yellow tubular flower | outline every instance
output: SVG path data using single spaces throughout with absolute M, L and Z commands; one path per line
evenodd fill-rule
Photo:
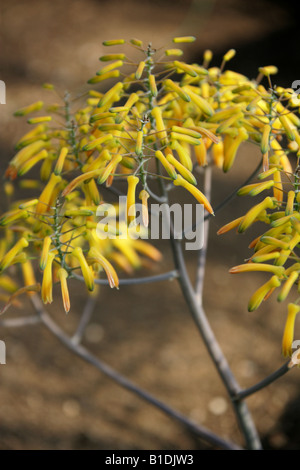
M 101 174 L 103 170 L 99 169 L 100 170 L 93 170 L 82 174 L 77 177 L 69 183 L 67 187 L 63 190 L 62 195 L 62 197 L 64 197 L 71 193 L 76 187 L 84 181 L 89 180 L 95 177 L 99 176 L 99 174 Z
M 103 81 L 109 79 L 114 78 L 118 78 L 120 75 L 120 71 L 118 70 L 112 70 L 112 71 L 105 73 L 101 72 L 103 73 L 98 74 L 90 79 L 89 79 L 87 83 L 91 84 L 95 84 Z M 93 100 L 89 100 L 89 102 L 91 101 Z
M 122 60 L 118 60 L 114 62 L 101 68 L 96 74 L 97 75 L 102 75 L 115 69 L 123 66 L 123 62 Z
M 44 270 L 46 266 L 48 258 L 50 246 L 52 241 L 50 237 L 51 236 L 47 236 L 44 238 L 42 251 L 39 265 L 41 270 Z
M 108 260 L 94 247 L 92 247 L 89 252 L 89 257 L 94 258 L 97 263 L 99 263 L 104 270 L 106 274 L 111 288 L 115 287 L 118 289 L 119 285 L 119 281 L 118 276 L 114 268 Z
M 177 178 L 177 174 L 174 168 L 168 161 L 161 151 L 159 151 L 159 150 L 155 152 L 155 156 L 160 162 L 163 166 L 170 177 L 174 180 Z
M 65 312 L 68 313 L 70 309 L 70 301 L 68 288 L 67 283 L 68 274 L 66 270 L 62 268 L 60 268 L 57 273 L 57 276 L 60 281 L 63 303 Z
M 251 196 L 255 196 L 267 189 L 271 188 L 274 184 L 274 180 L 269 180 L 269 181 L 247 185 L 241 188 L 237 191 L 237 195 L 242 196 L 244 196 L 250 194 Z
M 55 187 L 61 182 L 61 178 L 60 176 L 53 173 L 50 178 L 50 179 L 41 194 L 39 198 L 39 202 L 36 208 L 36 212 L 37 214 L 41 214 L 45 212 L 49 209 L 49 203 L 53 194 Z
M 142 156 L 143 154 L 143 141 L 144 133 L 143 131 L 139 131 L 137 134 L 136 144 L 135 151 L 136 155 L 138 156 Z
M 9 266 L 11 265 L 14 259 L 24 248 L 28 247 L 29 244 L 27 240 L 23 237 L 8 251 L 2 259 L 0 263 L 0 273 L 4 270 Z
M 17 283 L 8 276 L 2 274 L 0 278 L 0 287 L 10 293 L 13 293 L 18 290 L 19 287 Z
M 139 80 L 141 77 L 143 73 L 145 66 L 145 62 L 143 61 L 142 60 L 139 64 L 137 69 L 135 73 L 135 78 Z
M 183 87 L 183 91 L 188 95 L 193 103 L 206 115 L 210 117 L 214 115 L 214 111 L 210 104 L 209 105 L 208 101 L 203 98 L 192 91 L 187 87 L 185 87 L 187 86 Z
M 194 185 L 197 185 L 197 181 L 193 174 L 188 170 L 179 162 L 176 160 L 172 154 L 168 154 L 166 157 L 168 162 L 172 164 L 175 168 L 182 176 L 185 179 L 190 183 Z
M 107 40 L 102 42 L 103 45 L 106 46 L 110 46 L 121 45 L 125 43 L 125 40 L 123 39 L 116 39 L 112 40 Z
M 99 60 L 105 62 L 115 60 L 120 60 L 124 61 L 126 58 L 125 54 L 121 53 L 119 54 L 114 54 L 104 55 L 99 58 Z
M 103 170 L 99 170 L 101 171 L 101 173 L 98 179 L 98 184 L 102 184 L 108 179 L 111 174 L 114 174 L 115 171 L 117 166 L 121 161 L 122 160 L 122 156 L 120 155 L 115 155 L 105 168 Z
M 121 82 L 119 82 L 116 84 L 106 92 L 100 100 L 98 106 L 98 107 L 102 107 L 109 103 L 113 98 L 121 92 L 123 88 L 123 83 Z
M 37 283 L 35 277 L 34 272 L 31 261 L 29 260 L 28 260 L 21 264 L 21 267 L 24 280 L 25 286 L 32 286 L 36 284 Z M 34 292 L 30 292 L 29 290 L 28 295 L 30 296 L 34 295 Z
M 263 131 L 261 141 L 261 150 L 264 155 L 269 149 L 269 142 L 270 134 L 272 129 L 270 125 L 265 125 L 263 129 Z
M 8 212 L 3 215 L 0 219 L 0 226 L 6 226 L 10 225 L 16 221 L 16 220 L 25 219 L 29 217 L 29 212 L 28 214 L 27 210 L 15 210 L 17 211 Z
M 230 141 L 229 145 L 224 146 L 224 154 L 223 171 L 226 172 L 231 168 L 233 164 L 239 147 L 242 142 L 243 141 L 248 139 L 248 134 L 245 128 L 241 127 L 238 131 L 238 136 L 234 138 Z
M 173 181 L 174 185 L 179 186 L 181 186 L 188 190 L 197 200 L 200 204 L 203 204 L 205 208 L 210 214 L 214 215 L 213 209 L 208 200 L 202 192 L 197 188 L 188 182 L 180 175 L 178 175 L 176 180 Z
M 136 187 L 139 182 L 139 178 L 133 175 L 129 176 L 128 176 L 127 180 L 128 184 L 127 199 L 127 209 L 126 207 L 127 219 L 129 225 L 133 220 L 135 220 L 136 215 L 135 206 L 135 195 Z
M 255 220 L 263 210 L 268 209 L 272 209 L 276 207 L 276 206 L 274 202 L 270 197 L 266 197 L 262 202 L 256 205 L 250 209 L 244 217 L 239 226 L 238 231 L 240 233 L 244 232 Z
M 249 302 L 248 307 L 248 311 L 252 312 L 258 308 L 264 299 L 269 293 L 271 290 L 272 292 L 274 288 L 281 286 L 281 282 L 280 281 L 276 275 L 274 275 L 274 276 L 256 291 L 252 296 Z
M 199 145 L 194 147 L 194 150 L 197 161 L 199 165 L 200 166 L 204 166 L 208 164 L 207 159 L 207 150 L 203 140 L 202 138 Z
M 42 300 L 45 304 L 50 303 L 52 303 L 53 300 L 52 291 L 53 284 L 52 279 L 52 266 L 55 255 L 54 253 L 49 253 L 46 266 L 44 271 L 41 292 Z
M 193 36 L 184 36 L 180 37 L 174 37 L 172 41 L 175 43 L 191 43 L 195 41 L 197 39 Z
M 190 102 L 191 100 L 191 99 L 188 94 L 184 92 L 180 86 L 175 83 L 170 79 L 166 79 L 164 83 L 165 85 L 165 87 L 169 88 L 173 91 L 182 99 L 187 102 Z
M 294 210 L 294 209 L 295 191 L 289 191 L 288 193 L 288 197 L 286 207 L 285 214 L 288 215 L 292 214 Z
M 73 250 L 72 254 L 79 262 L 81 269 L 85 282 L 86 285 L 89 291 L 93 291 L 94 287 L 94 276 L 93 272 L 91 268 L 88 264 L 86 260 L 82 250 L 81 247 L 77 247 Z
M 68 153 L 68 148 L 66 147 L 62 147 L 57 161 L 54 169 L 54 173 L 57 175 L 60 175 L 63 169 L 65 159 Z
M 177 151 L 181 164 L 185 167 L 190 171 L 192 171 L 193 167 L 193 165 L 191 157 L 187 149 L 181 145 L 176 140 L 172 142 L 171 147 L 173 149 Z M 196 149 L 200 148 L 203 142 L 204 141 L 200 140 L 200 145 L 194 147 L 196 153 Z
M 155 80 L 155 76 L 151 74 L 150 73 L 149 80 L 149 85 L 150 91 L 152 95 L 152 96 L 156 97 L 157 95 L 157 88 Z
M 300 306 L 293 303 L 288 304 L 288 313 L 284 331 L 282 342 L 282 353 L 284 357 L 288 357 L 292 355 L 292 346 L 294 335 L 294 327 L 296 316 L 300 310 Z
M 229 61 L 235 56 L 236 52 L 234 49 L 230 49 L 223 57 L 223 59 L 225 62 Z
M 166 145 L 168 141 L 167 136 L 167 134 L 163 120 L 161 108 L 159 107 L 154 107 L 151 112 L 151 113 L 155 120 L 156 124 L 157 135 L 160 140 L 161 138 L 162 145 Z
M 284 267 L 282 266 L 276 266 L 268 264 L 256 263 L 247 263 L 245 264 L 239 265 L 232 268 L 228 271 L 232 274 L 240 273 L 245 272 L 259 271 L 266 272 L 270 272 L 274 274 L 279 277 L 283 275 L 284 271 Z
M 130 43 L 138 47 L 143 47 L 143 42 L 140 40 L 136 38 L 132 38 L 131 40 L 130 38 Z
M 277 301 L 280 302 L 284 301 L 288 295 L 292 287 L 299 277 L 299 272 L 293 270 L 284 284 L 280 293 L 279 294 L 277 298 Z
M 242 216 L 230 222 L 223 226 L 217 231 L 217 235 L 220 235 L 226 233 L 231 230 L 237 227 L 238 227 L 241 222 L 243 218 L 243 216 Z
M 283 188 L 281 180 L 281 175 L 280 171 L 276 171 L 273 176 L 274 181 L 273 194 L 275 198 L 276 198 L 278 202 L 282 202 L 283 200 Z
M 48 153 L 44 148 L 42 151 L 35 155 L 24 163 L 20 168 L 18 171 L 18 176 L 22 176 L 25 174 L 34 166 L 40 161 L 48 157 Z
M 148 204 L 147 200 L 148 202 L 149 195 L 147 191 L 143 189 L 140 193 L 139 195 L 139 199 L 141 199 L 142 203 L 142 217 L 143 223 L 145 227 L 148 227 L 149 223 L 149 219 Z
M 41 101 L 38 101 L 28 106 L 22 108 L 18 110 L 14 113 L 14 116 L 24 116 L 32 112 L 40 110 L 43 106 L 45 104 Z

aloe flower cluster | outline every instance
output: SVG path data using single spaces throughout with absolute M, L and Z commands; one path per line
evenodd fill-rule
M 148 227 L 148 200 L 153 194 L 153 184 L 160 180 L 168 192 L 180 186 L 192 194 L 211 216 L 215 214 L 210 202 L 198 186 L 194 169 L 214 165 L 225 172 L 229 171 L 243 142 L 249 142 L 261 148 L 263 170 L 259 177 L 260 181 L 242 188 L 240 194 L 258 195 L 264 191 L 273 191 L 245 215 L 223 227 L 219 234 L 237 226 L 242 233 L 254 222 L 260 220 L 270 225 L 270 229 L 252 243 L 255 253 L 247 264 L 231 269 L 231 272 L 261 270 L 271 273 L 271 279 L 254 294 L 249 303 L 249 310 L 254 310 L 275 288 L 280 288 L 278 300 L 283 302 L 300 275 L 300 262 L 295 251 L 300 240 L 298 173 L 293 171 L 289 154 L 298 154 L 300 139 L 298 131 L 300 120 L 292 108 L 298 109 L 292 90 L 272 86 L 271 77 L 278 70 L 273 66 L 261 67 L 255 80 L 228 69 L 228 63 L 235 55 L 233 48 L 226 53 L 220 66 L 211 66 L 212 51 L 205 50 L 202 64 L 187 64 L 182 59 L 183 52 L 178 45 L 195 41 L 192 36 L 174 38 L 172 48 L 155 50 L 151 44 L 144 46 L 141 40 L 131 39 L 127 44 L 122 38 L 103 42 L 112 52 L 99 58 L 102 66 L 88 82 L 94 88 L 88 90 L 83 101 L 66 93 L 62 98 L 51 83 L 44 86 L 60 101 L 49 106 L 40 101 L 16 111 L 16 116 L 26 116 L 32 128 L 17 142 L 16 151 L 7 168 L 5 188 L 10 204 L 9 210 L 0 217 L 0 286 L 4 289 L 3 300 L 19 289 L 10 275 L 10 265 L 20 265 L 27 291 L 38 290 L 37 273 L 41 279 L 41 299 L 46 303 L 52 302 L 52 285 L 60 281 L 65 311 L 71 309 L 67 281 L 81 273 L 89 292 L 94 289 L 95 279 L 105 273 L 111 287 L 118 287 L 118 270 L 129 272 L 149 263 L 146 258 L 158 261 L 162 255 L 149 242 L 118 236 L 134 222 L 136 200 L 142 204 L 144 230 Z M 107 191 L 118 180 L 127 180 L 127 203 L 125 209 L 127 225 L 114 227 L 99 223 L 97 207 L 104 203 Z M 293 321 L 299 309 L 296 301 L 290 305 L 283 353 L 290 354 Z M 14 184 L 29 191 L 29 198 L 11 202 Z M 138 51 L 141 60 L 131 60 L 129 46 Z M 96 230 L 111 233 L 113 237 L 99 237 Z M 281 182 L 283 173 L 288 176 L 288 183 Z

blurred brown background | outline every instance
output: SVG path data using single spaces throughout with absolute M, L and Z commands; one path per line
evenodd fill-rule
M 146 0 L 52 0 L 2 0 L 0 6 L 1 33 L 0 77 L 7 85 L 7 105 L 0 105 L 0 166 L 2 173 L 13 154 L 14 144 L 27 128 L 25 123 L 12 117 L 14 110 L 40 98 L 42 82 L 52 82 L 61 90 L 79 91 L 99 67 L 98 57 L 103 54 L 102 40 L 118 37 L 126 38 L 137 37 L 158 47 L 171 45 L 171 37 L 188 34 L 197 36 L 197 41 L 186 49 L 186 59 L 199 60 L 207 47 L 214 51 L 214 64 L 219 66 L 223 54 L 232 47 L 238 51 L 230 66 L 240 72 L 255 78 L 259 66 L 273 64 L 281 69 L 274 83 L 287 86 L 300 77 L 297 31 L 297 2 L 254 0 L 250 3 L 236 0 Z M 0 366 L 0 449 L 205 449 L 201 442 L 160 412 L 123 390 L 66 350 L 40 325 L 19 329 L 0 329 L 0 337 L 7 345 L 7 365 Z M 84 344 L 103 360 L 134 381 L 190 417 L 225 437 L 243 444 L 231 407 L 221 382 L 211 363 L 181 296 L 177 284 L 173 282 L 139 287 L 122 287 L 119 292 L 101 289 L 98 308 L 86 333 Z M 257 311 L 250 314 L 247 310 L 247 300 L 265 278 L 248 274 L 231 277 L 227 270 L 248 256 L 247 245 L 256 234 L 215 236 L 217 229 L 225 222 L 241 215 L 249 202 L 238 200 L 216 216 L 211 225 L 204 304 L 210 321 L 234 371 L 243 387 L 250 386 L 283 364 L 280 348 L 281 337 L 286 315 L 286 305 L 278 305 L 273 298 Z M 299 370 L 293 370 L 279 381 L 247 400 L 266 448 L 284 449 L 299 448 Z M 214 174 L 213 204 L 218 204 L 257 164 L 259 156 L 246 146 L 237 164 L 226 178 L 219 171 Z M 73 332 L 85 300 L 85 292 L 74 282 L 72 296 L 73 308 L 68 316 L 64 315 L 60 300 L 48 310 L 68 332 Z M 164 260 L 153 272 L 163 272 L 172 266 L 167 242 L 158 245 L 164 252 Z M 21 312 L 8 311 L 5 318 L 31 313 L 29 302 Z M 195 270 L 193 252 L 188 252 L 187 259 L 192 276 Z M 300 328 L 298 324 L 295 337 L 300 338 Z

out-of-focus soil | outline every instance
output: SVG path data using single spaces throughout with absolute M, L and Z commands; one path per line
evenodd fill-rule
M 137 37 L 158 47 L 164 46 L 176 35 L 194 34 L 198 39 L 187 52 L 187 57 L 198 58 L 207 46 L 216 52 L 216 64 L 227 48 L 236 47 L 238 57 L 232 65 L 255 75 L 259 66 L 275 60 L 270 42 L 277 44 L 280 38 L 288 45 L 289 37 L 295 37 L 291 15 L 280 2 L 252 1 L 250 9 L 237 0 L 215 1 L 98 1 L 94 0 L 36 1 L 4 0 L 1 4 L 1 34 L 0 77 L 7 85 L 7 105 L 1 105 L 0 153 L 2 173 L 12 155 L 15 142 L 26 130 L 25 124 L 12 117 L 13 110 L 39 99 L 43 82 L 54 82 L 59 89 L 83 90 L 81 85 L 99 69 L 98 57 L 104 52 L 102 40 L 116 37 Z M 207 447 L 181 426 L 145 402 L 121 388 L 67 350 L 43 326 L 35 325 L 17 329 L 1 328 L 0 337 L 7 344 L 7 365 L 0 365 L 0 449 L 202 449 Z M 214 368 L 181 295 L 178 283 L 174 281 L 135 287 L 124 286 L 118 291 L 102 288 L 99 293 L 98 306 L 84 337 L 84 345 L 102 360 L 133 381 L 192 419 L 228 439 L 244 444 L 223 385 Z M 243 387 L 251 386 L 282 365 L 280 346 L 287 305 L 279 305 L 272 298 L 256 312 L 248 313 L 247 304 L 249 297 L 263 281 L 265 277 L 248 274 L 230 276 L 227 270 L 248 257 L 248 244 L 255 236 L 255 230 L 244 236 L 233 234 L 216 237 L 216 230 L 226 222 L 241 215 L 250 201 L 239 200 L 230 204 L 211 222 L 204 301 L 209 320 L 235 374 Z M 295 406 L 299 393 L 299 370 L 293 371 L 247 400 L 260 434 L 267 448 L 299 448 L 299 406 Z M 259 156 L 251 147 L 245 146 L 229 176 L 214 172 L 213 204 L 217 205 L 257 164 Z M 49 307 L 49 312 L 68 333 L 74 332 L 86 299 L 84 288 L 74 280 L 72 284 L 72 309 L 67 317 L 63 312 L 58 290 L 56 304 Z M 291 54 L 290 67 L 281 72 L 280 79 L 287 85 L 297 78 L 291 56 L 296 50 L 293 41 L 285 53 L 276 52 L 280 63 L 287 64 L 286 54 Z M 164 272 L 172 267 L 170 250 L 166 241 L 157 244 L 164 254 L 163 262 L 152 273 Z M 33 313 L 28 300 L 21 311 L 11 310 L 6 313 L 5 318 Z M 186 257 L 191 276 L 195 275 L 195 258 L 193 252 L 188 252 Z M 297 326 L 296 337 L 300 334 Z

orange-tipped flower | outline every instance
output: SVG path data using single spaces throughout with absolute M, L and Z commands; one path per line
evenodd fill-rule
M 174 185 L 179 186 L 181 186 L 188 190 L 197 200 L 200 204 L 203 204 L 205 208 L 210 214 L 214 215 L 213 209 L 208 200 L 202 192 L 197 188 L 188 182 L 180 175 L 178 175 L 176 180 L 173 181 Z
M 73 250 L 72 254 L 79 262 L 81 269 L 85 282 L 86 285 L 89 291 L 93 291 L 94 287 L 94 276 L 93 272 L 91 268 L 88 264 L 81 248 L 82 247 L 77 247 Z
M 89 252 L 89 256 L 95 259 L 96 262 L 99 263 L 104 270 L 106 274 L 111 288 L 116 287 L 117 289 L 119 285 L 119 281 L 118 276 L 114 268 L 108 260 L 94 247 L 92 247 Z
M 239 233 L 241 233 L 245 231 L 255 220 L 260 214 L 263 211 L 267 209 L 274 209 L 276 206 L 275 202 L 269 197 L 266 197 L 262 202 L 256 205 L 250 209 L 244 217 L 240 224 L 238 229 Z
M 14 258 L 25 248 L 28 247 L 28 242 L 25 238 L 21 238 L 14 246 L 14 247 L 9 250 L 5 255 L 1 261 L 0 264 L 0 273 L 13 263 Z
M 41 293 L 42 299 L 45 304 L 50 303 L 52 303 L 53 299 L 52 292 L 53 283 L 52 276 L 52 267 L 53 261 L 56 255 L 52 252 L 53 253 L 49 253 L 47 260 L 46 266 L 44 270 L 43 277 Z
M 252 312 L 258 308 L 264 299 L 269 293 L 269 292 L 274 290 L 274 288 L 278 287 L 282 284 L 281 283 L 279 279 L 275 274 L 274 276 L 256 291 L 252 296 L 249 302 L 248 307 L 248 311 Z
M 60 281 L 61 287 L 62 296 L 64 308 L 66 313 L 68 313 L 70 309 L 70 301 L 68 288 L 67 283 L 68 274 L 66 270 L 62 268 L 60 268 L 57 273 L 57 276 Z
M 288 304 L 288 313 L 284 331 L 282 342 L 282 353 L 284 357 L 288 357 L 291 356 L 292 352 L 292 346 L 294 334 L 294 327 L 296 316 L 300 310 L 300 306 L 293 303 Z
M 233 274 L 245 272 L 259 271 L 270 272 L 278 276 L 279 277 L 283 275 L 284 271 L 284 267 L 282 266 L 275 266 L 270 264 L 256 263 L 248 263 L 240 265 L 234 267 L 229 270 L 229 272 Z

